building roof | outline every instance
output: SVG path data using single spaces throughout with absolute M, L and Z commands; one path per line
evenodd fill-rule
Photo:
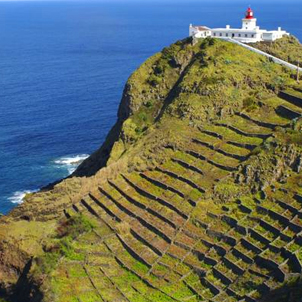
M 200 31 L 206 31 L 210 30 L 210 28 L 205 26 L 194 26 L 192 27 Z

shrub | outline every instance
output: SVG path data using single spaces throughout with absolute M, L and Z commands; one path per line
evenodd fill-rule
M 40 274 L 50 274 L 55 268 L 61 256 L 60 252 L 58 251 L 55 251 L 51 252 L 47 252 L 42 256 L 36 259 L 37 268 L 37 272 Z
M 210 46 L 213 46 L 216 42 L 214 38 L 211 37 L 207 39 L 209 39 L 209 42 L 208 42 Z
M 300 131 L 288 129 L 286 133 L 285 134 L 285 142 L 288 144 L 293 144 L 301 146 L 302 144 L 302 140 L 301 133 Z
M 95 227 L 94 225 L 89 219 L 82 215 L 78 215 L 69 219 L 62 221 L 57 229 L 57 238 L 62 238 L 66 236 L 72 236 L 70 237 L 75 238 L 79 235 L 85 232 L 87 232 L 91 230 Z
M 148 108 L 151 108 L 153 105 L 151 101 L 147 101 L 144 105 Z
M 152 74 L 148 80 L 148 82 L 151 86 L 155 87 L 159 85 L 161 83 L 161 79 L 157 76 L 154 74 Z
M 200 47 L 202 49 L 206 48 L 208 46 L 212 46 L 216 43 L 215 39 L 211 37 L 208 37 L 204 39 L 201 44 Z
M 140 112 L 138 115 L 139 120 L 145 122 L 148 120 L 147 115 L 145 112 Z
M 163 73 L 164 71 L 164 67 L 163 66 L 157 65 L 154 69 L 154 71 L 155 75 L 159 75 Z
M 257 155 L 261 153 L 262 151 L 262 147 L 260 146 L 258 146 L 252 150 L 250 154 L 253 155 Z
M 258 107 L 256 101 L 254 97 L 248 97 L 243 100 L 243 108 L 248 111 L 251 111 L 257 108 Z
M 70 237 L 66 237 L 61 241 L 59 245 L 60 249 L 60 254 L 65 257 L 71 260 L 78 260 L 76 261 L 84 260 L 84 254 L 82 254 L 76 253 L 72 245 L 72 240 L 74 240 Z
M 135 130 L 136 134 L 141 134 L 143 131 L 143 129 L 139 127 L 136 127 Z
M 284 89 L 284 82 L 285 82 L 283 77 L 278 76 L 274 78 L 273 79 L 273 87 L 275 87 L 275 91 L 277 89 Z
M 63 256 L 71 260 L 83 260 L 84 255 L 78 254 L 75 251 L 72 245 L 73 240 L 78 236 L 83 233 L 91 231 L 95 227 L 93 223 L 83 215 L 78 215 L 68 219 L 62 221 L 57 229 L 57 233 L 53 241 L 48 246 L 44 246 L 44 255 L 35 259 L 36 265 L 36 273 L 41 274 L 50 274 L 55 268 L 59 260 Z

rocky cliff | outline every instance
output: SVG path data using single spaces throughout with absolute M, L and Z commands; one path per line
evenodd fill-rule
M 189 38 L 174 44 L 149 59 L 132 74 L 125 87 L 116 123 L 102 146 L 84 162 L 72 176 L 27 197 L 25 202 L 0 220 L 0 296 L 9 301 L 81 302 L 104 301 L 299 301 L 298 289 L 302 270 L 302 142 L 301 137 L 302 89 L 291 72 L 259 55 L 231 43 L 213 39 L 205 39 L 193 45 Z M 302 48 L 286 39 L 268 47 L 281 51 L 282 46 L 291 51 L 292 61 L 297 60 Z

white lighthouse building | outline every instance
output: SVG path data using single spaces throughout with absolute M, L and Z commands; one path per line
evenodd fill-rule
M 280 27 L 276 30 L 270 31 L 262 29 L 257 25 L 257 20 L 254 16 L 254 12 L 250 7 L 246 12 L 245 16 L 242 20 L 242 28 L 232 28 L 228 25 L 224 28 L 217 28 L 211 29 L 205 26 L 193 26 L 191 23 L 189 30 L 189 36 L 196 38 L 204 38 L 210 36 L 215 38 L 232 39 L 240 42 L 247 43 L 253 43 L 262 41 L 271 42 L 284 36 L 289 34 Z

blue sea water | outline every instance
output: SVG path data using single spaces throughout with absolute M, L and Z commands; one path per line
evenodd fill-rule
M 242 16 L 248 5 L 252 4 L 261 27 L 271 29 L 281 26 L 302 40 L 301 1 L 252 1 L 203 0 L 121 1 L 86 1 L 14 1 L 0 2 L 0 212 L 6 213 L 21 201 L 25 191 L 33 191 L 49 183 L 66 176 L 76 167 L 75 161 L 84 158 L 100 146 L 109 130 L 114 123 L 124 84 L 131 73 L 148 57 L 168 45 L 187 36 L 189 23 L 218 27 L 226 25 L 240 26 Z

